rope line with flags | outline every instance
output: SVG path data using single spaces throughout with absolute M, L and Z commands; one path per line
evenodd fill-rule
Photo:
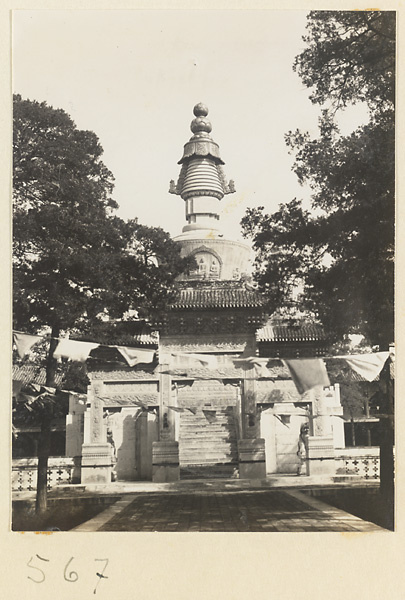
M 166 351 L 159 356 L 159 364 L 165 368 L 161 373 L 187 377 L 187 368 L 192 369 L 198 367 L 211 371 L 220 371 L 225 368 L 230 367 L 242 369 L 248 372 L 252 370 L 255 378 L 266 378 L 275 379 L 269 368 L 270 361 L 276 360 L 287 367 L 299 393 L 302 394 L 317 386 L 328 387 L 330 383 L 324 360 L 345 360 L 349 367 L 369 382 L 374 381 L 380 373 L 391 354 L 387 352 L 366 353 L 362 354 L 327 356 L 320 358 L 306 358 L 284 359 L 273 357 L 245 356 L 243 353 L 237 356 L 228 356 L 208 354 Z M 115 348 L 130 367 L 140 364 L 152 364 L 156 353 L 155 349 L 116 345 L 109 345 L 66 338 L 56 338 L 59 342 L 54 352 L 54 357 L 58 359 L 65 358 L 69 360 L 84 362 L 88 359 L 91 351 L 99 347 Z M 13 331 L 13 338 L 19 355 L 22 359 L 28 354 L 33 345 L 43 339 L 50 339 L 50 335 L 35 335 L 17 331 Z M 226 379 L 226 375 L 222 376 L 217 374 L 212 378 L 220 380 Z M 192 379 L 206 379 L 210 377 L 201 375 Z M 175 372 L 176 369 L 185 370 L 180 374 Z

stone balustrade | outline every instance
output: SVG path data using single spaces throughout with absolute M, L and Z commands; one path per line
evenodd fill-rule
M 75 457 L 50 457 L 48 461 L 48 490 L 57 486 L 65 484 L 79 483 L 80 479 L 80 474 L 81 456 Z M 20 459 L 13 459 L 12 464 L 12 491 L 32 491 L 36 490 L 37 482 L 37 472 L 38 458 L 22 458 Z
M 336 449 L 335 459 L 336 475 L 356 475 L 368 480 L 378 480 L 380 476 L 380 466 L 379 447 L 358 447 L 354 448 Z

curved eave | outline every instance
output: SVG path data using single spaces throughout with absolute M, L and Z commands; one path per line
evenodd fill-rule
M 197 289 L 193 288 L 180 290 L 178 297 L 170 306 L 170 310 L 199 310 L 244 309 L 249 308 L 262 309 L 264 305 L 264 301 L 261 296 L 253 292 L 239 288 L 228 289 L 219 287 L 212 289 Z

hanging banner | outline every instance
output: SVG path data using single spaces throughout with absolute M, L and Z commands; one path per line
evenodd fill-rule
M 282 362 L 287 366 L 298 392 L 301 394 L 317 386 L 325 387 L 330 386 L 330 383 L 324 362 L 320 358 L 307 359 L 303 358 L 299 359 L 283 360 Z
M 365 379 L 370 382 L 375 380 L 380 373 L 389 356 L 389 352 L 379 352 L 377 353 L 369 354 L 349 355 L 343 357 L 349 366 Z
M 179 358 L 181 359 L 179 367 L 183 368 L 185 366 L 197 366 L 196 364 L 197 362 L 201 366 L 212 369 L 218 368 L 219 364 L 217 356 L 213 355 L 208 355 L 191 353 L 171 352 L 170 354 L 170 358 Z M 170 368 L 174 368 L 177 361 L 170 360 Z
M 254 356 L 250 357 L 231 359 L 235 368 L 249 369 L 253 369 L 255 377 L 262 378 L 272 378 L 273 376 L 269 369 L 267 367 L 270 358 L 264 358 Z
M 186 410 L 184 408 L 175 406 L 168 405 L 168 408 L 173 411 L 178 413 L 182 413 Z
M 154 358 L 155 353 L 155 349 L 150 349 L 136 348 L 121 346 L 112 346 L 117 349 L 121 355 L 126 361 L 129 366 L 132 367 L 139 363 L 152 363 Z
M 16 345 L 17 351 L 20 358 L 23 359 L 29 352 L 32 346 L 40 341 L 44 337 L 42 336 L 34 335 L 17 332 L 13 332 L 13 340 Z
M 12 380 L 12 396 L 13 398 L 18 396 L 21 391 L 23 383 L 22 381 L 14 380 Z
M 100 344 L 81 341 L 72 340 L 68 339 L 63 339 L 59 341 L 54 353 L 54 357 L 58 359 L 63 358 L 69 359 L 73 361 L 84 362 L 86 361 L 91 351 L 96 348 L 100 346 Z

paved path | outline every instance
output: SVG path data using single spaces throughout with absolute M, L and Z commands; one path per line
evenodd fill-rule
M 293 490 L 240 490 L 207 492 L 201 490 L 174 492 L 140 492 L 123 496 L 112 506 L 91 520 L 73 530 L 86 532 L 93 531 L 197 532 L 302 532 L 306 531 L 319 532 L 341 531 L 349 532 L 372 531 L 385 531 L 377 526 L 324 503 L 299 491 Z

